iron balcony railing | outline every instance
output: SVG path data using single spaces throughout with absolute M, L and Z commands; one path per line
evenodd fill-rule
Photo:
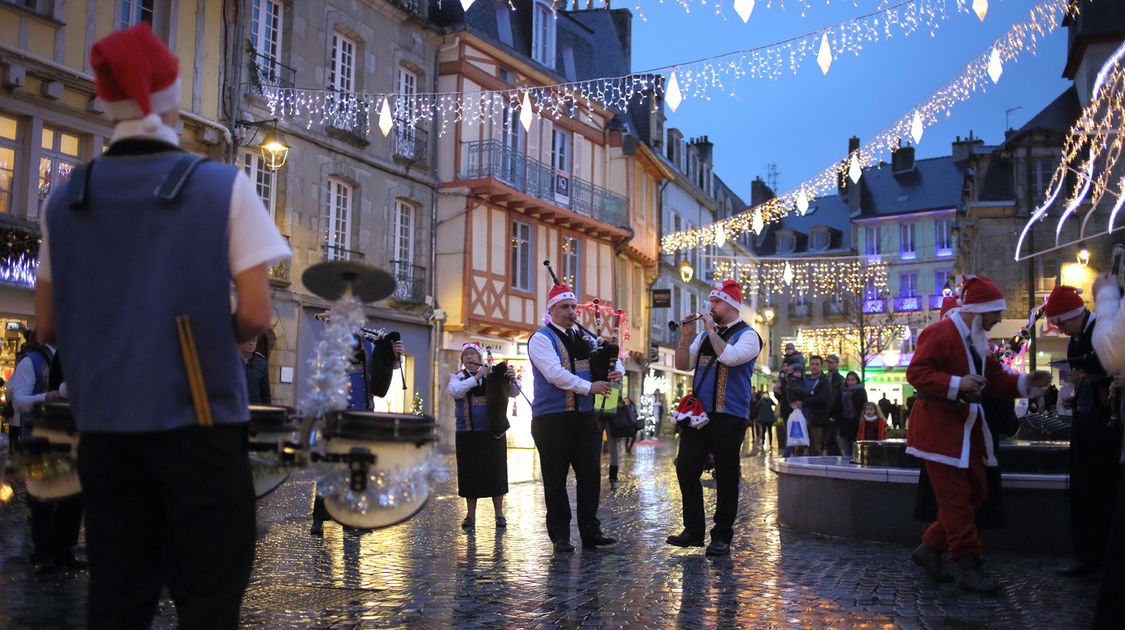
M 928 304 L 930 310 L 940 310 L 942 305 L 943 300 L 945 296 L 939 293 L 937 294 L 932 294 L 928 296 Z
M 914 295 L 916 296 L 900 296 L 894 299 L 894 307 L 896 312 L 910 312 L 922 310 L 923 297 Z
M 364 257 L 363 253 L 355 250 L 351 250 L 339 245 L 325 243 L 322 246 L 322 260 L 327 261 L 347 260 L 362 261 Z
M 354 99 L 354 93 L 346 92 L 334 92 L 328 96 L 326 109 L 327 121 L 327 126 L 343 131 L 360 138 L 366 138 L 368 131 L 368 112 L 363 108 L 359 107 Z
M 605 224 L 628 228 L 627 199 L 582 179 L 564 176 L 548 164 L 530 158 L 522 152 L 514 150 L 498 140 L 464 142 L 467 152 L 467 158 L 461 179 L 494 178 L 512 187 L 553 205 L 567 209 Z
M 396 280 L 396 288 L 391 298 L 394 301 L 406 304 L 422 304 L 425 300 L 425 268 L 421 266 L 412 264 L 406 261 L 392 260 L 390 263 L 392 272 Z
M 421 11 L 421 4 L 420 0 L 390 0 L 392 4 L 396 5 L 409 12 L 420 15 Z
M 397 121 L 395 127 L 395 137 L 394 154 L 416 164 L 426 164 L 426 154 L 428 142 L 428 134 L 426 130 L 417 127 L 405 121 Z
M 250 49 L 249 53 L 249 74 L 255 93 L 261 94 L 263 87 L 275 87 L 290 88 L 294 87 L 296 71 L 292 68 L 271 57 Z

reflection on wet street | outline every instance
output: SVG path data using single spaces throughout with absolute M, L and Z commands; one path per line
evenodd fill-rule
M 638 445 L 632 455 L 622 455 L 622 482 L 612 492 L 605 483 L 599 513 L 605 531 L 623 541 L 614 547 L 555 555 L 546 537 L 543 501 L 534 450 L 510 450 L 511 489 L 506 502 L 508 529 L 496 530 L 489 500 L 479 503 L 476 530 L 468 535 L 459 528 L 465 511 L 453 478 L 443 483 L 424 510 L 410 522 L 371 533 L 346 531 L 332 522 L 325 525 L 323 539 L 308 534 L 315 475 L 303 470 L 259 503 L 257 561 L 243 605 L 243 625 L 248 628 L 527 627 L 830 627 L 1079 628 L 1089 626 L 1095 588 L 1091 583 L 1056 577 L 1052 571 L 1066 560 L 1058 556 L 990 553 L 988 564 L 1005 589 L 995 597 L 971 595 L 924 581 L 908 560 L 909 549 L 896 545 L 825 538 L 779 528 L 776 524 L 776 481 L 766 457 L 744 457 L 740 511 L 730 558 L 705 558 L 701 548 L 682 549 L 668 546 L 664 537 L 681 529 L 672 444 Z M 33 577 L 26 561 L 31 541 L 21 505 L 7 505 L 0 522 L 0 628 L 82 628 L 86 574 Z M 171 602 L 164 601 L 155 627 L 174 628 L 175 618 Z M 713 509 L 714 483 L 705 473 L 704 489 L 709 511 Z

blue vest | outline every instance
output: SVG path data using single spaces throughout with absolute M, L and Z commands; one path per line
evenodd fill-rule
M 167 430 L 197 424 L 177 334 L 176 315 L 188 315 L 212 416 L 216 424 L 248 421 L 248 391 L 231 319 L 231 272 L 228 260 L 230 199 L 238 167 L 208 162 L 198 165 L 174 200 L 159 199 L 153 193 L 183 153 L 171 152 L 139 156 L 103 157 L 92 163 L 84 207 L 71 208 L 69 194 L 51 194 L 46 213 L 58 347 L 78 430 L 119 432 Z M 73 177 L 67 188 L 82 185 Z
M 532 360 L 532 368 L 534 383 L 534 398 L 532 404 L 532 413 L 533 417 L 549 414 L 572 412 L 589 412 L 594 410 L 594 395 L 583 395 L 560 389 L 549 382 Z M 575 358 L 554 329 L 548 324 L 535 333 L 545 335 L 551 342 L 564 369 L 587 381 L 591 380 L 590 363 L 587 352 L 585 358 Z M 583 334 L 579 343 L 594 342 L 587 336 Z
M 729 367 L 718 362 L 715 354 L 704 354 L 704 350 L 709 349 L 710 345 L 704 336 L 704 343 L 701 347 L 693 383 L 693 390 L 707 412 L 727 414 L 748 420 L 750 413 L 749 408 L 752 389 L 752 375 L 756 358 L 737 366 Z M 727 344 L 734 344 L 744 334 L 758 334 L 748 326 L 743 325 L 737 328 L 727 340 Z M 702 382 L 698 381 L 699 375 L 712 362 L 716 363 L 707 372 Z
M 485 386 L 481 383 L 467 392 L 465 396 L 455 400 L 456 431 L 460 432 L 469 431 L 489 431 L 491 427 L 487 413 Z M 470 373 L 466 370 L 461 370 L 467 378 L 471 378 Z

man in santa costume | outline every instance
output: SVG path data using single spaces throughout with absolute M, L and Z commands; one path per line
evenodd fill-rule
M 1070 337 L 1067 347 L 1067 356 L 1074 396 L 1063 400 L 1063 405 L 1072 411 L 1072 425 L 1070 442 L 1070 500 L 1072 547 L 1076 563 L 1057 571 L 1060 575 L 1077 576 L 1095 572 L 1101 567 L 1108 539 L 1117 479 L 1117 462 L 1120 451 L 1121 427 L 1119 422 L 1111 421 L 1112 411 L 1109 390 L 1112 380 L 1095 353 L 1092 339 L 1098 321 L 1094 313 L 1087 309 L 1077 288 L 1059 284 L 1053 289 L 1044 308 L 1044 315 L 1051 324 Z
M 619 360 L 606 381 L 591 382 L 590 355 L 596 340 L 578 326 L 577 296 L 569 286 L 559 283 L 550 290 L 547 304 L 550 321 L 529 338 L 528 350 L 534 380 L 531 433 L 540 457 L 548 532 L 555 552 L 573 552 L 574 548 L 570 541 L 571 510 L 566 485 L 570 468 L 574 469 L 576 482 L 577 522 L 583 548 L 613 545 L 617 540 L 602 533 L 597 515 L 600 487 L 600 455 L 601 433 L 594 407 L 594 395 L 610 393 L 613 382 L 620 382 L 625 372 Z
M 272 313 L 266 267 L 291 254 L 245 173 L 238 166 L 208 162 L 178 148 L 179 93 L 178 60 L 145 23 L 103 37 L 90 52 L 97 96 L 115 126 L 108 150 L 94 161 L 74 168 L 69 181 L 51 192 L 44 215 L 35 303 L 40 340 L 57 343 L 81 440 L 78 450 L 78 471 L 85 496 L 87 552 L 90 570 L 87 626 L 92 629 L 147 628 L 151 623 L 165 584 L 175 604 L 180 629 L 233 629 L 239 627 L 240 602 L 250 576 L 255 546 L 255 498 L 247 454 L 248 387 L 237 344 L 255 339 L 268 327 Z M 197 420 L 175 323 L 179 315 L 189 317 L 213 425 Z M 232 282 L 238 302 L 232 317 L 230 299 Z
M 753 367 L 762 345 L 760 336 L 740 318 L 741 288 L 735 280 L 727 280 L 710 292 L 710 312 L 702 313 L 704 332 L 692 336 L 688 325 L 681 326 L 681 334 L 675 355 L 675 367 L 680 370 L 694 370 L 691 404 L 680 403 L 681 430 L 676 469 L 682 500 L 684 531 L 666 538 L 668 543 L 679 547 L 702 546 L 705 534 L 705 516 L 700 478 L 708 452 L 714 455 L 717 499 L 711 538 L 705 554 L 716 556 L 729 555 L 739 495 L 740 469 L 740 449 L 749 417 Z
M 968 591 L 992 593 L 1000 587 L 982 574 L 980 560 L 982 548 L 975 524 L 975 514 L 987 495 L 985 466 L 997 466 L 992 440 L 980 402 L 981 392 L 992 396 L 1013 398 L 1030 395 L 1031 388 L 1046 386 L 1050 380 L 1049 372 L 1037 371 L 1024 376 L 1006 372 L 991 351 L 988 331 L 1000 321 L 1006 306 L 1001 290 L 987 277 L 979 276 L 964 280 L 960 307 L 921 332 L 906 378 L 919 394 L 911 415 L 906 451 L 924 460 L 938 503 L 938 519 L 923 533 L 922 542 L 910 557 L 935 580 L 942 579 L 942 556 L 947 552 L 959 569 L 958 585 Z

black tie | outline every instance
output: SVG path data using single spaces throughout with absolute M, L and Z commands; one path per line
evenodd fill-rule
M 971 335 L 966 337 L 971 359 L 978 375 L 983 375 L 984 370 L 983 367 L 983 362 L 972 341 Z
M 577 343 L 578 337 L 577 331 L 572 328 L 567 331 L 568 340 L 572 343 Z

